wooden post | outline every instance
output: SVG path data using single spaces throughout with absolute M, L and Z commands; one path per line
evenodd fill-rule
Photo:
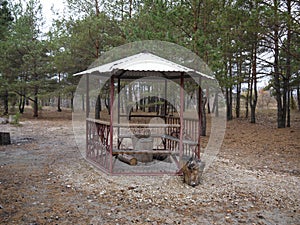
M 86 157 L 88 157 L 88 147 L 89 139 L 88 141 L 89 135 L 89 125 L 87 119 L 89 116 L 89 112 L 90 108 L 89 103 L 89 76 L 88 74 L 84 75 L 86 76 Z
M 181 73 L 180 82 L 180 135 L 179 150 L 180 160 L 182 159 L 183 153 L 183 135 L 184 129 L 183 129 L 184 124 L 183 117 L 184 101 L 184 80 L 183 73 Z
M 89 100 L 90 102 L 89 91 L 89 74 L 84 75 L 86 76 L 86 118 L 90 117 L 89 116 L 90 108 Z
M 170 121 L 167 121 L 167 106 L 168 108 L 167 93 L 168 81 L 165 77 L 165 82 L 163 83 L 165 83 L 164 87 L 165 85 L 164 90 L 165 88 L 164 93 L 165 91 L 164 96 L 164 108 L 163 106 L 164 113 L 163 111 L 164 117 L 163 116 L 164 120 L 165 125 L 166 124 Z M 167 134 L 168 134 L 167 129 L 168 131 L 168 128 L 164 128 L 164 133 Z
M 118 115 L 117 120 L 118 124 L 120 124 L 120 90 L 121 92 L 120 87 L 121 89 L 120 85 L 121 85 L 120 81 L 120 77 L 118 77 L 118 84 L 117 82 L 118 88 L 117 86 L 118 90 L 118 94 L 117 92 L 118 96 L 118 107 L 117 111 Z M 120 128 L 118 125 L 118 139 L 120 135 Z
M 167 109 L 168 104 L 167 97 L 167 90 L 168 92 L 167 88 L 168 82 L 167 84 L 167 79 L 165 79 L 165 86 L 164 101 L 164 113 L 163 111 L 164 115 L 164 119 L 166 124 Z
M 199 118 L 198 125 L 198 140 L 197 153 L 196 151 L 195 155 L 199 160 L 200 158 L 200 151 L 201 147 L 200 145 L 201 137 L 202 121 L 202 93 L 201 82 L 201 78 L 199 79 L 198 94 L 198 120 Z
M 113 113 L 114 95 L 114 75 L 112 75 L 110 79 L 111 83 L 110 81 L 110 138 L 109 142 L 110 152 L 110 163 L 109 168 L 111 174 L 112 172 L 112 164 L 113 158 L 112 160 L 113 154 Z

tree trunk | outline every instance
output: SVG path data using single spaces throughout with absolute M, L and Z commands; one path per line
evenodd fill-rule
M 252 105 L 251 103 L 250 106 L 250 123 L 256 123 L 256 101 L 253 101 Z
M 72 97 L 71 95 L 70 103 L 71 111 L 74 112 L 74 94 L 72 91 Z
M 105 105 L 108 111 L 109 116 L 110 114 L 110 97 L 109 96 L 105 99 L 104 103 L 105 101 Z
M 213 108 L 212 109 L 212 113 L 215 113 L 215 117 L 218 117 L 219 115 L 218 99 L 218 93 L 216 92 L 214 97 Z
M 278 1 L 274 0 L 274 12 L 275 16 L 274 35 L 274 50 L 273 48 L 274 54 L 274 87 L 276 95 L 277 107 L 277 127 L 280 128 L 284 128 L 285 126 L 285 119 L 283 106 L 281 89 L 279 65 L 279 24 L 277 12 L 278 8 Z
M 233 119 L 232 110 L 232 88 L 226 88 L 226 97 L 227 113 L 227 120 L 231 120 Z
M 297 97 L 298 109 L 300 112 L 300 83 L 297 88 Z
M 22 115 L 24 113 L 26 98 L 24 96 L 20 96 L 19 103 L 19 111 Z
M 100 94 L 98 94 L 95 106 L 95 119 L 100 119 L 101 105 L 101 98 Z
M 58 98 L 57 107 L 57 111 L 60 112 L 62 111 L 61 106 L 61 97 L 59 93 Z
M 155 110 L 157 114 L 158 115 L 159 115 L 160 109 L 160 98 L 159 97 L 155 97 L 156 101 L 155 109 L 156 108 Z
M 132 16 L 133 4 L 133 0 L 129 0 L 129 18 L 133 17 Z
M 209 89 L 209 85 L 207 85 L 206 90 L 207 105 L 207 113 L 210 114 L 211 113 L 210 104 Z
M 97 17 L 100 13 L 99 4 L 98 0 L 95 0 L 95 11 Z
M 251 72 L 251 68 L 249 71 L 248 80 L 247 87 L 247 91 L 245 103 L 245 118 L 248 118 L 249 114 L 249 99 L 250 93 L 251 81 L 250 76 Z
M 236 102 L 236 118 L 239 118 L 240 116 L 240 106 L 241 90 L 241 83 L 238 79 L 236 87 L 237 91 Z M 241 77 L 242 75 L 242 55 L 240 52 L 239 56 L 240 55 L 237 67 L 238 69 L 238 76 Z
M 202 91 L 201 96 L 202 94 L 201 108 L 202 112 L 201 113 L 201 120 L 202 118 L 201 125 L 201 136 L 206 136 L 206 110 L 205 110 L 207 99 L 204 95 Z
M 34 97 L 34 101 L 33 104 L 34 102 L 33 113 L 33 117 L 38 117 L 38 89 L 39 88 L 35 87 Z
M 8 91 L 9 90 L 5 89 L 4 94 L 3 98 L 4 96 L 4 115 L 8 115 L 9 113 L 8 98 Z
M 237 89 L 236 104 L 236 118 L 239 118 L 240 116 L 240 105 L 241 89 L 241 83 L 238 83 L 236 87 Z
M 245 102 L 245 118 L 248 118 L 249 116 L 249 86 L 248 88 Z
M 59 90 L 58 95 L 57 110 L 59 112 L 61 112 L 62 111 L 61 106 L 61 95 Z M 58 82 L 60 85 L 61 76 L 60 72 L 59 74 L 58 72 Z
M 36 95 L 34 98 L 33 104 L 34 102 L 33 111 L 33 117 L 38 117 L 38 98 Z
M 292 98 L 292 92 L 288 90 L 287 95 L 287 127 L 290 127 L 291 126 L 290 119 L 290 105 Z
M 250 107 L 251 109 L 250 114 L 251 112 L 250 121 L 252 123 L 256 123 L 256 110 L 258 94 L 257 91 L 257 77 L 256 64 L 257 56 L 256 47 L 257 49 L 256 42 L 253 46 L 252 53 L 252 74 L 250 88 Z
M 85 111 L 85 98 L 84 94 L 81 95 L 82 99 L 82 111 Z
M 128 95 L 127 94 L 124 94 L 123 99 L 122 97 L 123 101 L 122 102 L 123 106 L 124 107 L 122 107 L 125 114 L 129 113 L 128 112 Z M 124 88 L 125 92 L 126 93 L 128 93 L 128 88 L 127 84 Z
M 229 66 L 228 70 L 229 74 L 229 87 L 226 88 L 226 94 L 227 110 L 227 120 L 231 120 L 233 119 L 232 106 L 233 106 L 232 103 L 233 103 L 232 100 L 232 87 L 231 83 L 232 79 L 232 60 L 230 56 L 229 61 Z
M 199 87 L 196 92 L 197 94 L 197 105 L 198 113 L 201 124 L 200 135 L 202 136 L 206 136 L 206 112 L 205 107 L 207 100 L 207 99 L 204 95 L 203 91 L 202 91 L 201 87 Z
M 215 94 L 212 107 L 211 112 L 212 113 L 214 113 L 216 109 L 216 107 L 217 101 L 216 103 L 217 94 Z
M 287 124 L 286 123 L 287 114 L 288 108 L 288 87 L 287 80 L 288 79 L 284 78 L 283 86 L 282 101 L 282 102 L 283 118 L 285 126 L 285 128 Z
M 139 108 L 139 103 L 137 102 L 135 102 L 135 111 L 137 112 Z
M 151 108 L 150 110 L 151 97 L 149 95 L 147 98 L 147 102 L 148 112 L 150 112 Z
M 286 67 L 286 76 L 285 85 L 287 96 L 286 110 L 287 116 L 287 127 L 289 127 L 291 126 L 290 121 L 290 83 L 289 85 L 291 74 L 291 56 L 290 52 L 291 46 L 291 0 L 287 0 L 288 19 L 287 26 L 287 41 L 286 46 L 287 50 Z

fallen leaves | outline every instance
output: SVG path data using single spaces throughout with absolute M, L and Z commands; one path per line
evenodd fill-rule
M 5 224 L 182 224 L 235 224 L 239 223 L 250 224 L 297 224 L 300 219 L 299 213 L 300 197 L 298 189 L 300 185 L 299 170 L 299 127 L 294 127 L 292 132 L 288 130 L 279 130 L 258 124 L 254 125 L 242 120 L 229 122 L 225 140 L 218 158 L 210 168 L 204 173 L 202 184 L 194 188 L 182 183 L 182 177 L 172 176 L 108 176 L 95 169 L 81 158 L 79 151 L 75 149 L 70 121 L 49 121 L 43 122 L 35 120 L 24 122 L 22 127 L 12 127 L 13 138 L 31 138 L 29 142 L 16 143 L 8 147 L 1 147 L 0 156 L 0 223 Z M 43 130 L 36 129 L 42 126 Z

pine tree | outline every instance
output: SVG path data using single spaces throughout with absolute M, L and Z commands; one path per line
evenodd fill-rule
M 6 41 L 9 34 L 11 24 L 13 20 L 13 18 L 11 14 L 11 11 L 8 6 L 8 1 L 4 0 L 1 0 L 0 3 L 0 55 L 5 55 L 6 45 Z M 4 110 L 4 114 L 7 115 L 9 110 L 8 103 L 8 95 L 9 97 L 7 74 L 6 74 L 4 60 L 0 60 L 3 63 L 0 63 L 0 79 L 1 83 L 0 88 L 0 95 L 3 99 Z

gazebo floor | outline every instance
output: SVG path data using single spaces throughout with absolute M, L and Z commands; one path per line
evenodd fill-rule
M 139 162 L 135 165 L 133 166 L 125 163 L 117 159 L 114 159 L 113 166 L 113 173 L 116 174 L 145 174 L 149 175 L 154 174 L 174 174 L 178 172 L 179 170 L 177 163 L 170 159 L 162 161 L 158 160 L 154 160 L 150 162 L 145 163 Z

